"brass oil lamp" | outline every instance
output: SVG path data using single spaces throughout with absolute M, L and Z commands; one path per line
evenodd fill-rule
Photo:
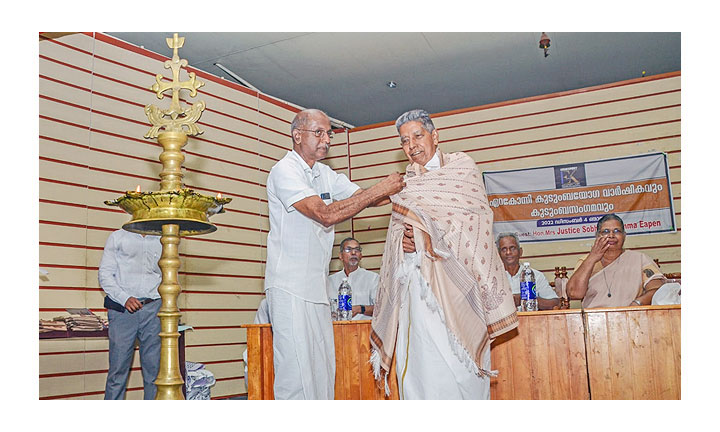
M 124 229 L 135 233 L 161 235 L 162 254 L 158 264 L 162 273 L 162 281 L 158 289 L 163 304 L 158 313 L 161 323 L 161 348 L 160 367 L 155 383 L 157 387 L 156 400 L 175 400 L 184 399 L 182 391 L 183 382 L 179 366 L 178 343 L 178 323 L 180 316 L 177 301 L 181 288 L 178 282 L 178 271 L 180 264 L 178 249 L 181 236 L 199 235 L 214 232 L 217 228 L 209 222 L 209 216 L 224 212 L 223 206 L 232 200 L 227 198 L 205 196 L 182 186 L 183 174 L 181 170 L 185 157 L 181 150 L 187 142 L 187 137 L 203 133 L 196 124 L 206 106 L 202 100 L 183 110 L 179 102 L 180 89 L 190 90 L 190 97 L 195 97 L 198 88 L 204 85 L 192 72 L 188 73 L 189 80 L 180 82 L 179 75 L 181 67 L 187 66 L 187 60 L 178 58 L 178 49 L 184 45 L 184 38 L 175 33 L 173 37 L 165 39 L 169 47 L 174 50 L 172 59 L 165 62 L 164 68 L 173 70 L 173 82 L 164 82 L 161 74 L 156 74 L 156 81 L 151 88 L 161 100 L 165 91 L 172 90 L 172 101 L 169 109 L 162 110 L 152 105 L 145 106 L 145 112 L 152 126 L 144 138 L 156 139 L 163 149 L 159 157 L 163 166 L 159 191 L 144 192 L 130 191 L 113 201 L 105 201 L 106 205 L 119 206 L 133 217 L 123 225 Z

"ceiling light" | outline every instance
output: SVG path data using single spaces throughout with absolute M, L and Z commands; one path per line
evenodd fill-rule
M 395 88 L 397 87 L 397 83 L 393 81 L 390 81 L 385 84 L 390 88 Z

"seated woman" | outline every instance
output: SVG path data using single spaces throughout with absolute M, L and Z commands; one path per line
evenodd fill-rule
M 640 252 L 623 249 L 626 236 L 622 219 L 613 213 L 602 217 L 597 224 L 596 239 L 589 253 L 578 261 L 573 274 L 567 282 L 567 294 L 572 299 L 582 299 L 582 308 L 588 308 L 650 305 L 655 292 L 665 281 L 662 273 L 650 257 Z

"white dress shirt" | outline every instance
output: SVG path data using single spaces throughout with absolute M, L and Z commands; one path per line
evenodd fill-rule
M 113 232 L 107 239 L 98 271 L 98 279 L 101 287 L 112 300 L 124 306 L 129 297 L 156 299 L 160 298 L 157 288 L 161 282 L 162 276 L 158 263 L 162 253 L 162 247 L 159 236 L 149 235 L 144 236 L 121 229 Z
M 334 235 L 334 227 L 326 227 L 295 210 L 293 204 L 305 198 L 318 194 L 326 204 L 348 198 L 360 188 L 349 180 L 344 174 L 338 174 L 326 165 L 316 161 L 311 169 L 298 153 L 290 151 L 271 169 L 267 182 L 270 229 L 267 240 L 267 259 L 265 277 L 265 289 L 278 288 L 309 302 L 329 304 L 325 288 L 327 284 L 327 270 L 331 257 Z
M 358 306 L 363 305 L 367 306 L 374 305 L 378 287 L 379 277 L 377 273 L 358 267 L 355 271 L 351 272 L 349 276 L 346 275 L 344 269 L 337 272 L 329 277 L 328 294 L 329 298 L 338 298 L 338 289 L 343 279 L 347 276 L 352 292 L 352 306 Z M 373 317 L 359 313 L 352 318 L 354 320 L 364 320 L 371 319 Z
M 543 273 L 531 268 L 534 274 L 537 293 L 539 298 L 548 299 L 557 299 L 558 297 L 554 290 L 549 284 Z M 513 294 L 520 294 L 520 280 L 523 266 L 521 264 L 518 271 L 515 275 L 511 276 L 507 270 L 505 272 L 510 283 Z

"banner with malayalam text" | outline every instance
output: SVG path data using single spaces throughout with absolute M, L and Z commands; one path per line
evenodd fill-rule
M 501 232 L 516 232 L 522 241 L 542 241 L 567 240 L 594 237 L 597 221 L 606 214 L 615 213 L 623 219 L 627 234 L 672 232 L 676 230 L 666 153 L 650 153 L 636 156 L 518 170 L 483 172 L 489 202 L 494 214 L 494 230 L 496 235 Z

